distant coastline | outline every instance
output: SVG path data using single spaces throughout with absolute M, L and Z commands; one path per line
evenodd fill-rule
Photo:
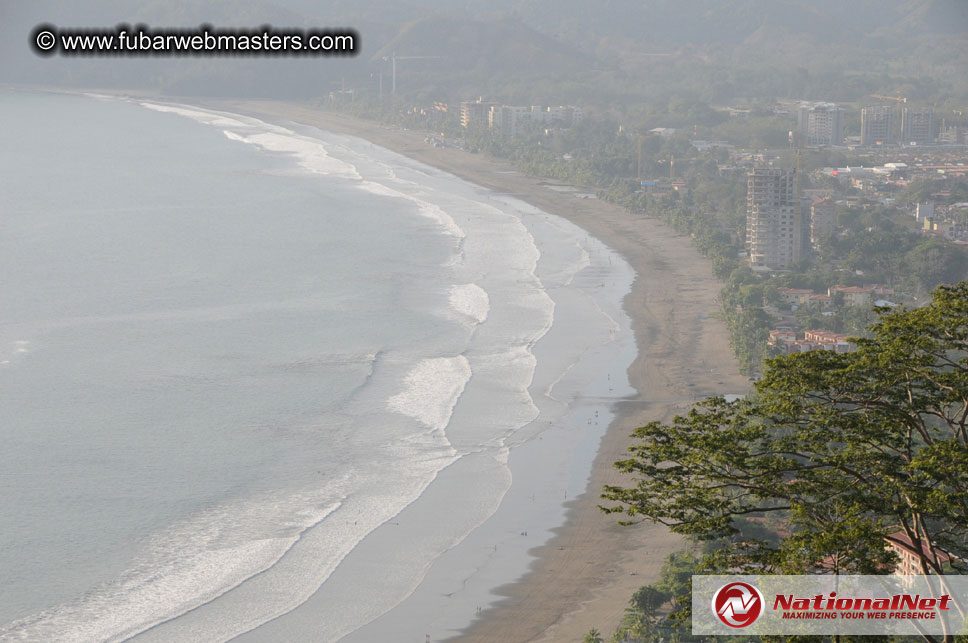
M 457 149 L 435 148 L 424 140 L 426 133 L 389 128 L 375 123 L 323 112 L 303 104 L 275 101 L 219 100 L 162 96 L 146 93 L 90 90 L 91 94 L 131 95 L 167 102 L 181 102 L 244 114 L 271 121 L 289 121 L 356 136 L 499 193 L 510 194 L 542 210 L 568 219 L 623 255 L 638 275 L 623 305 L 631 319 L 639 354 L 629 370 L 629 380 L 639 394 L 637 400 L 616 404 L 616 418 L 601 441 L 586 493 L 568 503 L 568 519 L 550 542 L 531 551 L 537 558 L 520 581 L 499 590 L 508 599 L 485 611 L 457 640 L 471 641 L 579 640 L 592 626 L 606 633 L 618 625 L 632 592 L 655 579 L 666 556 L 682 547 L 679 537 L 656 525 L 621 527 L 597 508 L 601 486 L 624 482 L 611 465 L 624 456 L 632 429 L 652 420 L 666 420 L 687 410 L 692 401 L 709 395 L 746 392 L 750 384 L 739 373 L 723 323 L 707 316 L 718 308 L 719 282 L 712 276 L 711 265 L 688 241 L 661 223 L 596 199 L 576 198 L 574 193 L 549 189 L 545 180 L 521 175 L 505 164 Z
M 618 625 L 632 592 L 655 579 L 666 555 L 682 547 L 679 537 L 656 525 L 621 527 L 597 508 L 602 485 L 623 482 L 611 464 L 624 456 L 632 429 L 652 420 L 666 420 L 687 410 L 692 400 L 710 395 L 747 392 L 749 384 L 739 371 L 723 323 L 707 316 L 718 308 L 717 297 L 721 285 L 712 275 L 710 262 L 691 246 L 690 241 L 661 223 L 599 200 L 575 198 L 574 194 L 548 189 L 544 180 L 515 173 L 508 165 L 457 149 L 435 147 L 424 141 L 425 133 L 391 128 L 375 123 L 324 112 L 302 104 L 277 101 L 195 100 L 191 103 L 276 121 L 282 119 L 359 137 L 492 190 L 512 195 L 545 211 L 570 220 L 622 254 L 638 274 L 624 305 L 632 321 L 639 353 L 629 370 L 629 380 L 640 395 L 637 401 L 617 405 L 617 417 L 601 442 L 586 493 L 569 503 L 568 519 L 551 542 L 531 552 L 538 557 L 522 580 L 499 591 L 508 598 L 484 613 L 456 640 L 479 641 L 579 640 L 592 626 L 606 633 Z
M 600 445 L 587 493 L 570 503 L 568 520 L 551 542 L 533 552 L 538 558 L 525 578 L 501 591 L 509 598 L 480 617 L 458 640 L 474 641 L 577 640 L 592 626 L 607 632 L 619 623 L 631 593 L 655 578 L 666 555 L 681 547 L 678 537 L 655 525 L 622 528 L 596 508 L 602 484 L 621 482 L 610 464 L 624 455 L 631 429 L 654 419 L 667 419 L 686 410 L 691 399 L 716 394 L 745 392 L 750 385 L 739 373 L 723 323 L 704 316 L 716 310 L 720 285 L 712 275 L 710 263 L 684 238 L 657 221 L 634 215 L 608 203 L 547 189 L 540 180 L 511 172 L 505 164 L 459 150 L 435 148 L 423 140 L 425 134 L 383 127 L 378 124 L 322 112 L 303 105 L 272 101 L 204 101 L 205 106 L 274 119 L 285 119 L 333 131 L 355 135 L 495 191 L 509 193 L 541 209 L 569 219 L 624 255 L 638 274 L 624 307 L 633 320 L 639 353 L 628 374 L 641 399 L 618 407 L 619 414 Z

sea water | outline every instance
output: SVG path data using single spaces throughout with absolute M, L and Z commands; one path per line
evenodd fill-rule
M 0 199 L 0 437 L 0 640 L 73 641 L 221 641 L 250 632 L 252 640 L 333 640 L 407 626 L 449 634 L 473 620 L 466 605 L 486 603 L 491 589 L 523 573 L 529 548 L 561 521 L 563 500 L 581 491 L 595 446 L 608 417 L 608 399 L 630 393 L 624 371 L 634 347 L 620 302 L 633 276 L 619 256 L 568 222 L 352 137 L 180 105 L 96 97 L 3 92 L 0 99 L 4 127 Z M 508 540 L 526 516 L 532 540 Z

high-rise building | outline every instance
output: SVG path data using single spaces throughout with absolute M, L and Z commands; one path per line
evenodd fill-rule
M 490 129 L 497 131 L 508 137 L 513 137 L 517 135 L 529 124 L 537 126 L 546 125 L 564 127 L 570 127 L 579 123 L 582 119 L 582 111 L 579 107 L 569 106 L 546 107 L 538 106 L 512 106 L 495 104 L 489 107 L 487 115 L 487 123 Z
M 836 213 L 834 201 L 830 196 L 820 198 L 815 196 L 810 206 L 810 234 L 811 242 L 815 244 L 821 239 L 833 235 L 836 231 Z
M 488 124 L 491 129 L 501 132 L 506 137 L 513 137 L 517 135 L 520 128 L 523 124 L 531 121 L 532 111 L 530 107 L 499 105 L 494 105 L 490 107 L 488 118 Z
M 885 106 L 871 106 L 861 109 L 861 144 L 866 146 L 870 145 L 891 143 L 895 142 L 894 123 L 894 108 Z
M 800 136 L 800 144 L 812 146 L 839 145 L 843 142 L 845 121 L 844 110 L 833 103 L 801 103 L 798 112 L 798 128 Z
M 943 119 L 941 129 L 939 136 L 939 142 L 949 144 L 963 144 L 966 139 L 966 127 L 959 125 L 946 126 Z
M 484 102 L 480 97 L 477 101 L 460 103 L 460 121 L 462 126 L 466 129 L 486 129 L 488 126 L 488 120 L 489 110 L 492 104 Z
M 746 240 L 751 267 L 777 269 L 789 268 L 804 258 L 804 232 L 803 217 L 810 211 L 798 206 L 796 195 L 796 176 L 794 171 L 786 169 L 756 168 L 748 173 L 747 230 Z
M 902 115 L 902 142 L 922 144 L 932 142 L 934 138 L 933 131 L 933 111 L 929 109 L 918 109 L 904 108 Z

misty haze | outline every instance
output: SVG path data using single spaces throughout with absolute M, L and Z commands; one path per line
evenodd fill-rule
M 968 105 L 968 4 L 959 0 L 491 0 L 68 1 L 0 2 L 0 218 L 0 432 L 0 641 L 413 641 L 607 641 L 714 640 L 692 632 L 692 574 L 962 575 L 968 552 Z M 954 641 L 968 598 L 954 592 L 950 627 L 924 640 Z

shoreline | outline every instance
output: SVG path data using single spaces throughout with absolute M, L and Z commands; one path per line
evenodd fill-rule
M 637 399 L 615 404 L 616 416 L 599 444 L 585 493 L 565 504 L 566 520 L 550 541 L 531 550 L 534 560 L 518 581 L 494 590 L 502 598 L 451 641 L 547 641 L 580 640 L 592 626 L 607 636 L 620 623 L 629 599 L 638 588 L 656 580 L 666 555 L 682 548 L 681 539 L 660 525 L 644 524 L 624 528 L 596 507 L 604 484 L 629 484 L 611 465 L 625 456 L 633 429 L 655 419 L 666 421 L 687 410 L 693 401 L 709 395 L 747 392 L 750 383 L 739 373 L 724 324 L 714 318 L 699 318 L 718 310 L 716 298 L 721 286 L 711 273 L 711 262 L 699 254 L 686 239 L 660 222 L 595 199 L 584 199 L 545 187 L 562 182 L 521 175 L 506 163 L 453 148 L 435 148 L 423 140 L 427 133 L 392 128 L 292 103 L 273 101 L 194 99 L 190 101 L 203 107 L 289 121 L 356 136 L 496 192 L 511 195 L 549 213 L 564 217 L 621 254 L 637 273 L 623 306 L 631 320 L 638 353 L 628 371 L 629 381 L 638 393 Z M 175 97 L 151 96 L 157 100 L 179 100 Z
M 565 182 L 521 175 L 508 163 L 453 148 L 435 148 L 424 140 L 427 132 L 403 130 L 315 109 L 309 105 L 279 101 L 163 96 L 150 92 L 90 89 L 54 93 L 86 93 L 164 102 L 184 102 L 204 108 L 244 114 L 272 122 L 286 121 L 358 137 L 502 195 L 506 194 L 572 222 L 624 257 L 637 275 L 622 305 L 630 320 L 638 354 L 626 372 L 637 397 L 613 404 L 614 418 L 597 447 L 585 492 L 563 504 L 565 520 L 549 541 L 528 551 L 534 558 L 518 580 L 494 589 L 497 600 L 451 641 L 547 641 L 580 640 L 593 626 L 606 636 L 620 623 L 631 595 L 641 586 L 656 581 L 665 556 L 682 548 L 682 540 L 662 526 L 647 524 L 623 527 L 596 507 L 604 484 L 629 484 L 611 464 L 625 457 L 632 429 L 654 420 L 667 421 L 707 395 L 748 392 L 750 384 L 739 372 L 723 323 L 707 316 L 719 308 L 716 298 L 722 285 L 712 276 L 711 262 L 699 254 L 688 240 L 657 220 L 627 212 L 619 206 L 548 188 Z

